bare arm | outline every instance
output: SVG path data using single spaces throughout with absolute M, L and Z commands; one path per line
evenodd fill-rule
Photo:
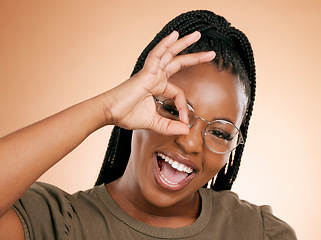
M 105 117 L 101 101 L 99 96 L 74 106 L 30 126 L 20 130 L 0 139 L 0 159 L 1 163 L 0 174 L 1 178 L 0 185 L 0 190 L 1 196 L 6 196 L 5 198 L 1 197 L 0 206 L 0 215 L 1 217 L 39 177 L 51 167 L 76 147 L 90 134 L 105 124 Z
M 192 34 L 177 41 L 178 34 L 174 32 L 159 43 L 150 53 L 142 70 L 134 76 L 115 88 L 100 95 L 71 107 L 50 117 L 11 134 L 0 139 L 0 196 L 7 196 L 0 198 L 0 224 L 15 224 L 17 217 L 7 217 L 13 214 L 11 207 L 40 176 L 75 148 L 93 132 L 106 125 L 116 124 L 128 129 L 137 129 L 141 128 L 150 129 L 166 134 L 188 134 L 187 119 L 187 109 L 185 96 L 182 90 L 167 82 L 168 77 L 185 67 L 212 60 L 215 53 L 198 53 L 186 55 L 176 56 L 182 50 L 199 39 L 199 33 Z M 179 110 L 182 122 L 173 121 L 163 118 L 157 114 L 152 96 L 161 94 L 174 99 Z M 0 237 L 4 230 L 0 226 Z

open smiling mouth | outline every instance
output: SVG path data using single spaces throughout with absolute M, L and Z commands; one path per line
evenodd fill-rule
M 176 161 L 169 157 L 161 153 L 156 153 L 158 170 L 156 176 L 157 174 L 157 179 L 159 184 L 163 187 L 172 190 L 179 190 L 186 186 L 190 181 L 194 178 L 196 171 L 192 168 Z

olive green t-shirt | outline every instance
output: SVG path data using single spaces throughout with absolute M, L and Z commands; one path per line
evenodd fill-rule
M 81 191 L 71 195 L 54 186 L 43 183 L 36 183 L 14 204 L 14 209 L 22 222 L 25 234 L 25 239 L 46 240 L 58 239 L 63 240 L 67 239 L 71 240 L 75 239 L 79 240 L 88 239 L 98 240 L 115 239 L 187 239 L 194 239 L 201 240 L 205 239 L 220 240 L 257 240 L 261 239 L 288 240 L 296 239 L 294 231 L 284 222 L 272 215 L 270 207 L 266 206 L 257 206 L 239 199 L 237 195 L 230 191 L 222 191 L 218 192 L 208 189 L 199 189 L 202 204 L 201 212 L 197 220 L 191 225 L 180 228 L 163 228 L 151 226 L 136 220 L 123 211 L 113 200 L 108 193 L 104 185 L 98 186 L 86 191 Z

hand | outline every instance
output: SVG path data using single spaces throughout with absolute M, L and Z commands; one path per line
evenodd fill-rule
M 178 32 L 174 31 L 160 42 L 155 47 L 149 54 L 146 59 L 144 66 L 138 73 L 120 85 L 106 93 L 106 123 L 117 125 L 127 129 L 150 129 L 165 134 L 177 135 L 180 134 L 188 134 L 189 130 L 188 125 L 188 112 L 186 99 L 183 90 L 168 81 L 171 76 L 182 69 L 190 66 L 210 61 L 215 57 L 214 51 L 188 54 L 176 56 L 183 50 L 200 39 L 200 32 L 195 32 L 178 40 Z M 163 95 L 174 100 L 179 112 L 181 122 L 170 120 L 161 116 L 157 113 L 153 95 Z

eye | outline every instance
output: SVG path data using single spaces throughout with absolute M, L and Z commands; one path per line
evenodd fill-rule
M 229 141 L 233 140 L 234 137 L 230 134 L 225 131 L 221 129 L 211 129 L 213 130 L 208 130 L 208 131 L 213 137 L 223 139 L 227 141 Z
M 175 105 L 169 104 L 164 104 L 163 107 L 163 109 L 172 115 L 178 118 L 179 116 L 179 112 Z
M 159 106 L 158 110 L 157 110 L 160 115 L 166 118 L 177 121 L 179 120 L 179 112 L 177 108 L 176 107 L 174 100 L 170 99 L 168 99 L 161 102 L 161 104 Z

